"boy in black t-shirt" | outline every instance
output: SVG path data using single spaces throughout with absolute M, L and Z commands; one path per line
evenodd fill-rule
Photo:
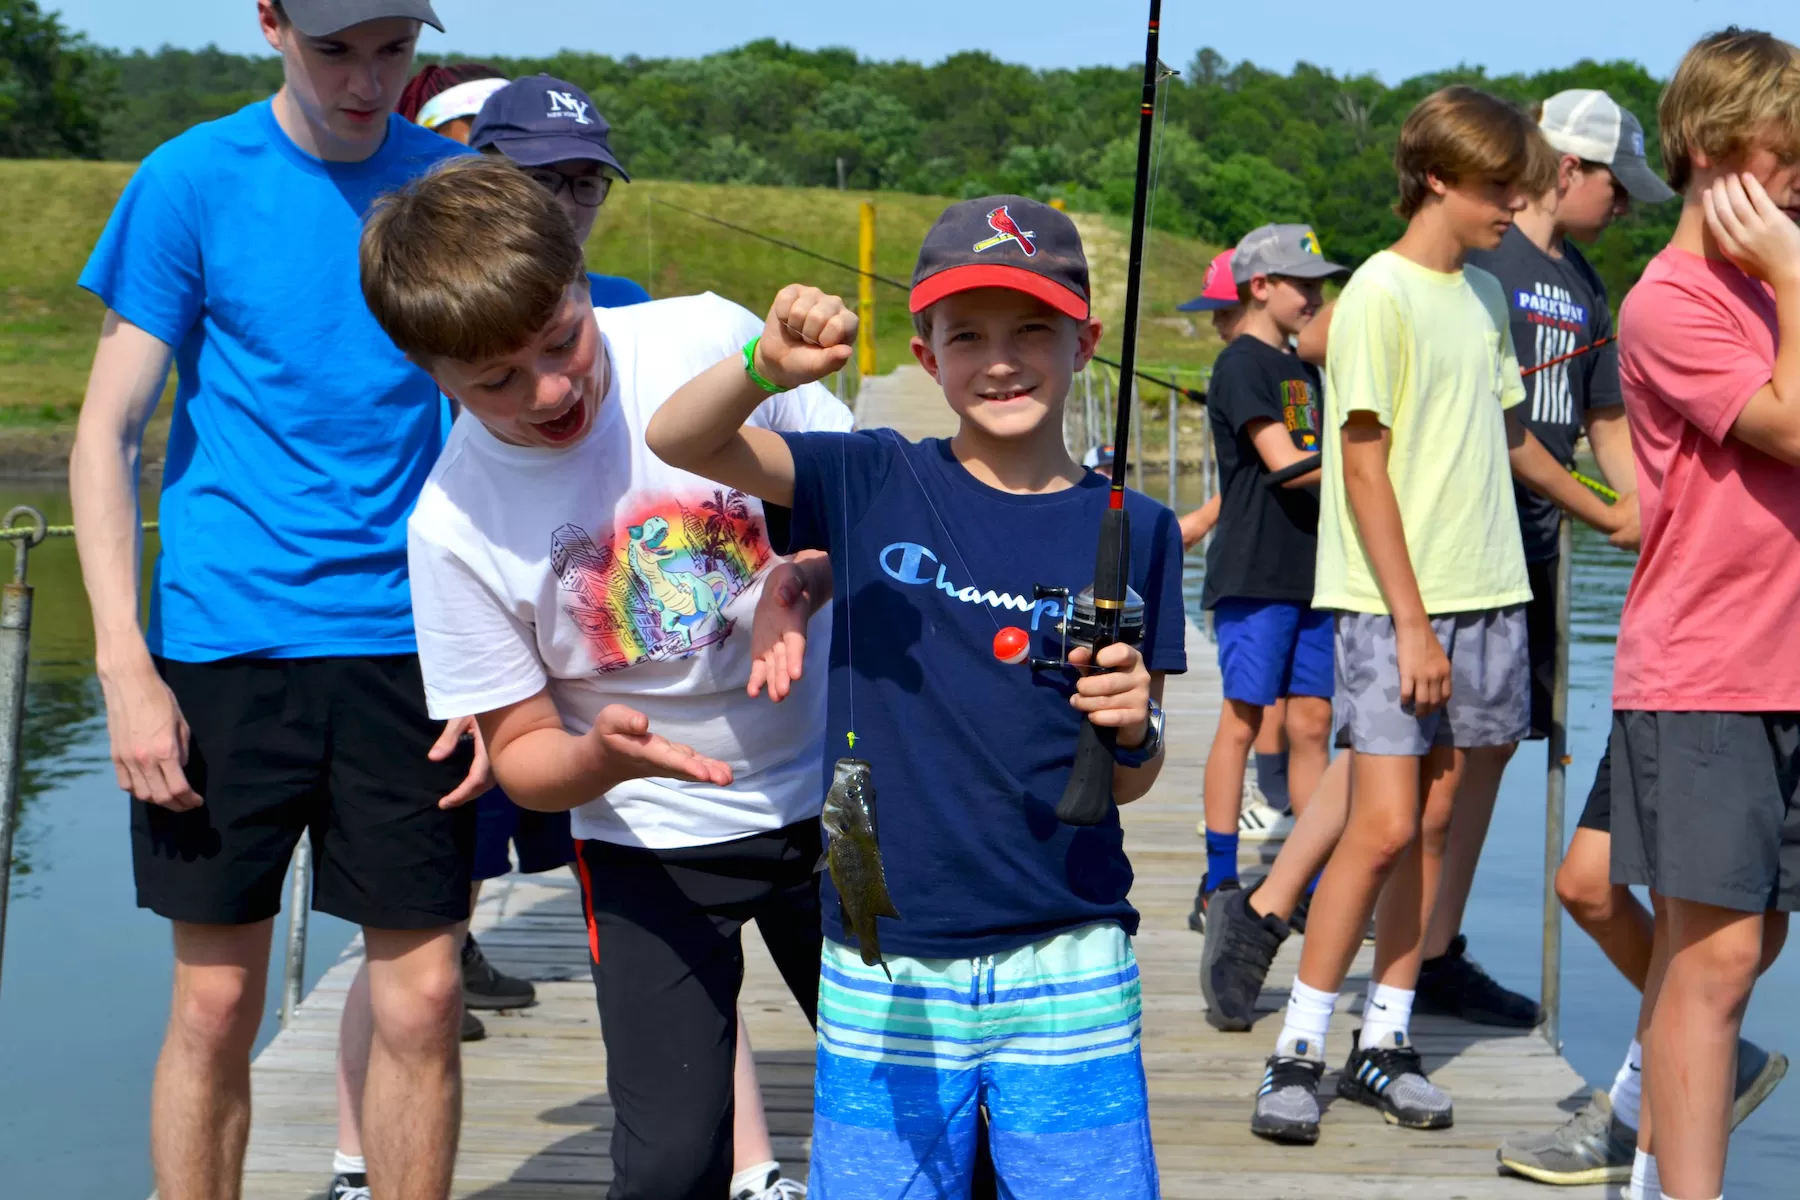
M 1220 475 L 1221 506 L 1218 527 L 1208 551 L 1203 605 L 1213 611 L 1225 699 L 1205 774 L 1207 866 L 1189 924 L 1203 930 L 1205 910 L 1217 890 L 1237 888 L 1238 816 L 1247 760 L 1262 725 L 1264 708 L 1285 697 L 1291 796 L 1307 798 L 1327 765 L 1333 683 L 1331 614 L 1311 610 L 1318 507 L 1315 470 L 1274 486 L 1269 476 L 1321 451 L 1318 430 L 1321 385 L 1318 370 L 1289 351 L 1289 341 L 1308 323 L 1322 302 L 1322 280 L 1345 270 L 1323 259 L 1315 233 L 1306 225 L 1266 225 L 1245 236 L 1234 252 L 1231 266 L 1244 308 L 1234 338 L 1215 364 L 1207 399 Z

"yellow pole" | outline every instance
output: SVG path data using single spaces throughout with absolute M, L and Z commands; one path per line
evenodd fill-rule
M 859 321 L 859 371 L 865 378 L 877 373 L 874 335 L 875 317 L 874 279 L 875 263 L 875 208 L 871 202 L 861 203 L 860 224 L 858 309 Z
M 1058 211 L 1067 211 L 1066 201 L 1060 197 L 1056 197 L 1049 201 L 1050 207 Z

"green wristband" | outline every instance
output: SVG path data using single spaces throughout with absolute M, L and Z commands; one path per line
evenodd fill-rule
M 760 334 L 744 345 L 743 350 L 745 370 L 752 381 L 765 392 L 773 394 L 784 392 L 789 389 L 776 385 L 758 372 L 754 365 L 754 354 L 760 342 Z

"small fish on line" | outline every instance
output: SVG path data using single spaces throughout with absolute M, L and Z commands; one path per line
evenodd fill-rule
M 823 805 L 822 824 L 829 837 L 825 860 L 838 893 L 844 928 L 855 935 L 864 965 L 880 965 L 891 981 L 892 976 L 881 956 L 876 917 L 901 918 L 889 894 L 876 833 L 875 794 L 870 763 L 855 758 L 841 758 L 835 764 L 833 781 Z

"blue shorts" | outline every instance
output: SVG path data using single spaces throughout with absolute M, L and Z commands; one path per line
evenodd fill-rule
M 1286 696 L 1332 697 L 1334 678 L 1333 613 L 1292 602 L 1264 600 L 1222 599 L 1214 607 L 1214 627 L 1225 699 L 1265 707 Z
M 1137 965 L 1126 932 L 1111 922 L 1084 926 L 1005 953 L 969 959 L 886 957 L 893 981 L 845 946 L 824 942 L 818 1016 L 817 1074 L 809 1194 L 813 1200 L 926 1200 L 969 1195 L 981 1109 L 987 1111 L 990 1149 L 1001 1195 L 1043 1200 L 1155 1200 L 1159 1195 L 1140 1046 L 1141 998 Z
M 499 877 L 513 871 L 512 855 L 516 851 L 519 872 L 540 873 L 575 862 L 576 854 L 568 812 L 539 812 L 519 807 L 497 786 L 476 798 L 476 837 L 471 879 L 478 881 Z

